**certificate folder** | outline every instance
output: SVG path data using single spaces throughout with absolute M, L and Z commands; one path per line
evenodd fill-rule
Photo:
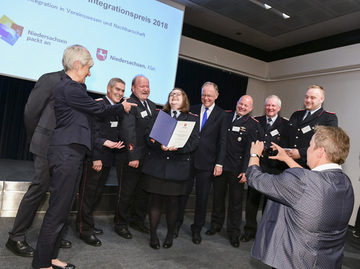
M 195 122 L 189 121 L 178 121 L 166 113 L 164 111 L 160 110 L 150 134 L 150 137 L 154 139 L 160 143 L 168 147 L 175 146 L 173 147 L 179 148 L 183 147 L 186 143 L 190 136 L 193 129 L 195 125 Z

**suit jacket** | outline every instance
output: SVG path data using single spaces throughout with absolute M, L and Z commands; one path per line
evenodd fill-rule
M 203 170 L 213 170 L 215 165 L 219 164 L 223 166 L 226 152 L 226 115 L 225 111 L 216 105 L 208 118 L 199 135 L 199 144 L 198 148 L 195 153 L 195 168 Z M 195 114 L 200 115 L 201 109 L 201 104 L 195 105 L 190 108 L 190 111 Z
M 248 114 L 232 122 L 234 113 L 231 113 L 228 117 L 227 122 L 227 126 L 226 151 L 226 155 L 224 163 L 223 171 L 229 171 L 239 173 L 245 173 L 249 162 L 250 154 L 251 143 L 259 139 L 260 139 L 260 126 L 257 120 L 252 117 Z
M 187 121 L 192 121 L 196 122 L 193 130 L 188 140 L 184 146 L 175 151 L 162 151 L 160 143 L 149 137 L 154 121 L 154 119 L 145 133 L 145 140 L 150 149 L 150 150 L 144 160 L 142 171 L 147 174 L 151 175 L 158 178 L 169 180 L 189 180 L 192 174 L 193 160 L 193 153 L 197 148 L 199 141 L 199 117 L 191 114 L 185 114 L 181 113 L 176 120 Z
M 65 74 L 55 88 L 55 101 L 54 105 L 56 120 L 56 127 L 54 130 L 51 140 L 51 145 L 64 145 L 77 144 L 86 146 L 91 152 L 92 146 L 92 133 L 88 116 L 93 115 L 103 116 L 116 115 L 120 115 L 124 113 L 124 109 L 121 104 L 107 105 L 96 101 L 89 96 L 86 91 L 86 86 L 75 81 Z
M 307 110 L 299 110 L 293 113 L 289 121 L 289 148 L 298 148 L 301 158 L 296 160 L 301 166 L 306 167 L 307 159 L 307 148 L 309 147 L 310 141 L 314 133 L 314 129 L 316 125 L 333 126 L 338 127 L 338 121 L 337 117 L 334 113 L 326 111 L 322 108 L 321 108 L 304 121 L 302 120 Z
M 93 148 L 91 156 L 88 160 L 92 166 L 92 162 L 96 160 L 101 160 L 104 166 L 112 166 L 114 159 L 114 154 L 119 150 L 110 148 L 103 146 L 103 145 L 106 140 L 110 140 L 116 142 L 120 140 L 119 135 L 119 129 L 120 121 L 122 117 L 117 115 L 110 115 L 105 117 L 95 116 L 91 116 L 91 122 L 93 133 Z M 112 105 L 105 96 L 100 100 L 97 101 L 106 105 Z
M 56 124 L 54 109 L 55 94 L 54 89 L 57 84 L 65 73 L 64 71 L 57 71 L 59 72 L 48 73 L 41 76 L 35 85 L 30 94 L 24 109 L 24 118 L 27 135 L 27 141 L 30 142 L 30 152 L 47 159 L 47 152 L 50 142 L 51 136 Z
M 254 257 L 273 267 L 280 269 L 297 268 L 316 268 L 337 269 L 341 268 L 345 239 L 349 220 L 352 213 L 354 201 L 353 189 L 349 178 L 339 169 L 329 169 L 321 171 L 312 171 L 300 168 L 289 168 L 279 175 L 272 175 L 261 172 L 258 166 L 254 165 L 249 167 L 246 176 L 249 185 L 269 197 L 264 214 L 259 225 L 252 251 Z
M 127 162 L 136 160 L 140 160 L 148 153 L 148 149 L 145 143 L 144 136 L 146 130 L 148 126 L 150 121 L 156 114 L 156 106 L 153 102 L 148 99 L 147 101 L 151 114 L 152 115 L 148 115 L 145 108 L 142 103 L 135 94 L 131 94 L 131 95 L 127 102 L 137 104 L 137 107 L 132 107 L 130 112 L 124 116 L 122 121 L 120 130 L 121 136 L 121 140 L 123 140 L 125 144 L 126 149 L 126 153 L 121 155 L 120 157 L 122 161 Z
M 285 148 L 289 147 L 289 137 L 288 124 L 289 120 L 285 118 L 278 116 L 274 122 L 268 130 L 267 127 L 267 122 L 266 115 L 255 117 L 259 122 L 262 129 L 260 140 L 264 141 L 264 147 L 270 148 L 272 142 L 273 142 L 282 147 Z M 273 174 L 278 174 L 289 167 L 285 163 L 277 160 L 270 160 L 266 154 L 262 154 L 265 155 L 260 159 L 262 171 Z

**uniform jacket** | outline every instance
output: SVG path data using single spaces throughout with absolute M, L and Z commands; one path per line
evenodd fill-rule
M 353 189 L 349 178 L 339 169 L 329 169 L 321 171 L 312 171 L 300 168 L 289 168 L 279 175 L 272 175 L 261 172 L 258 166 L 254 165 L 249 167 L 246 176 L 249 185 L 269 197 L 264 213 L 257 231 L 256 238 L 252 250 L 252 256 L 275 268 L 281 269 L 302 268 L 341 269 L 345 239 L 349 220 L 352 213 L 354 201 Z
M 127 102 L 137 104 L 137 107 L 132 107 L 129 113 L 124 116 L 122 121 L 120 130 L 121 136 L 121 140 L 123 140 L 125 144 L 126 150 L 126 154 L 121 154 L 120 158 L 125 162 L 140 160 L 147 154 L 148 150 L 147 146 L 145 144 L 144 135 L 147 128 L 151 119 L 156 115 L 156 105 L 151 101 L 147 98 L 147 103 L 151 112 L 151 115 L 148 115 L 145 108 L 142 103 L 135 94 L 131 94 L 131 95 Z
M 270 148 L 272 142 L 273 142 L 280 146 L 284 148 L 289 148 L 289 139 L 288 124 L 289 120 L 285 118 L 278 116 L 273 124 L 267 130 L 267 122 L 266 115 L 262 115 L 254 118 L 258 120 L 262 130 L 260 139 L 264 142 L 264 147 Z M 269 160 L 265 151 L 261 160 L 260 158 L 262 171 L 273 174 L 278 174 L 287 168 L 288 168 L 286 164 L 277 160 Z
M 289 123 L 289 148 L 298 148 L 301 158 L 296 160 L 301 166 L 306 167 L 307 158 L 306 153 L 308 146 L 309 148 L 310 141 L 314 133 L 314 129 L 316 125 L 333 126 L 338 127 L 338 121 L 337 117 L 334 113 L 326 111 L 322 108 L 321 108 L 308 118 L 302 122 L 302 120 L 307 110 L 301 110 L 294 112 L 290 118 Z
M 110 115 L 105 117 L 95 116 L 91 116 L 91 121 L 93 132 L 93 148 L 91 158 L 87 161 L 91 162 L 97 160 L 101 160 L 104 166 L 112 166 L 114 158 L 114 154 L 119 150 L 115 149 L 111 149 L 102 145 L 107 140 L 118 142 L 119 140 L 119 127 L 122 116 L 114 115 Z M 99 102 L 107 105 L 111 105 L 108 99 L 104 96 Z
M 30 152 L 47 159 L 47 152 L 50 142 L 51 136 L 56 124 L 54 109 L 55 94 L 54 89 L 57 84 L 65 73 L 64 71 L 57 71 L 59 72 L 48 73 L 41 76 L 35 85 L 30 94 L 24 110 L 24 118 L 26 129 L 28 142 L 30 142 Z
M 203 170 L 213 170 L 216 164 L 223 165 L 225 157 L 226 151 L 226 115 L 225 111 L 216 105 L 208 118 L 199 135 L 199 145 L 195 153 L 195 168 Z M 190 111 L 195 114 L 200 115 L 201 109 L 201 104 L 191 106 Z
M 228 115 L 227 124 L 226 151 L 226 155 L 223 167 L 224 171 L 229 171 L 239 173 L 245 173 L 249 162 L 251 142 L 258 140 L 260 137 L 260 126 L 257 120 L 252 117 L 248 114 L 238 119 L 233 120 L 232 122 L 234 114 L 232 113 Z
M 89 96 L 86 91 L 86 86 L 75 81 L 65 74 L 55 88 L 55 101 L 54 105 L 56 120 L 56 127 L 54 130 L 50 145 L 64 145 L 77 144 L 86 146 L 91 152 L 92 146 L 92 133 L 88 116 L 90 115 L 107 116 L 115 114 L 120 115 L 124 113 L 123 107 L 121 104 L 111 105 L 106 105 L 96 101 Z
M 181 113 L 176 120 L 187 121 L 194 121 L 196 123 L 187 143 L 183 147 L 175 151 L 162 151 L 160 143 L 149 137 L 154 121 L 154 119 L 150 125 L 145 135 L 146 142 L 150 149 L 147 156 L 145 157 L 142 171 L 155 177 L 170 180 L 189 180 L 192 173 L 193 161 L 194 152 L 198 146 L 199 140 L 199 117 L 191 114 L 185 114 Z

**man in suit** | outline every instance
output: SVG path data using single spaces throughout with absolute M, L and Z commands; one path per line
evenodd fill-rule
M 341 164 L 345 162 L 350 148 L 350 140 L 348 136 L 341 128 L 326 126 L 316 126 L 315 131 L 307 151 L 307 165 L 312 170 L 304 169 L 290 157 L 286 153 L 280 146 L 273 145 L 279 151 L 277 155 L 270 158 L 286 162 L 290 168 L 279 175 L 270 175 L 262 172 L 259 166 L 259 157 L 263 150 L 263 142 L 258 141 L 251 146 L 251 157 L 246 175 L 249 185 L 269 197 L 263 217 L 260 223 L 252 250 L 252 256 L 275 268 L 319 268 L 336 269 L 341 268 L 346 234 L 347 234 L 348 224 L 354 205 L 354 195 L 350 179 L 342 171 Z
M 281 108 L 281 101 L 279 97 L 275 95 L 271 95 L 265 99 L 265 115 L 257 117 L 254 117 L 259 121 L 262 131 L 262 135 L 259 140 L 263 141 L 265 149 L 260 160 L 262 171 L 271 174 L 279 174 L 288 167 L 280 161 L 268 159 L 269 156 L 274 155 L 271 146 L 271 142 L 276 143 L 282 147 L 288 147 L 288 119 L 282 117 L 278 114 Z M 257 220 L 256 220 L 261 197 L 261 193 L 250 187 L 248 187 L 246 205 L 246 224 L 244 228 L 244 232 L 239 241 L 247 242 L 254 238 L 257 230 Z M 266 198 L 264 195 L 263 208 L 263 212 L 266 204 Z
M 129 224 L 134 229 L 144 233 L 149 233 L 149 229 L 144 223 L 148 209 L 148 204 L 149 196 L 142 188 L 143 174 L 141 171 L 143 157 L 147 154 L 148 150 L 144 138 L 144 134 L 152 117 L 156 114 L 156 105 L 148 99 L 150 92 L 149 81 L 145 76 L 139 75 L 134 78 L 132 82 L 132 93 L 130 97 L 127 101 L 138 105 L 131 110 L 130 113 L 125 115 L 121 123 L 120 132 L 125 145 L 126 151 L 118 155 L 117 162 L 123 163 L 117 167 L 118 175 L 122 175 L 119 179 L 119 183 L 117 204 L 114 219 L 114 229 L 120 236 L 126 239 L 131 239 L 132 235 L 128 229 Z
M 54 111 L 54 101 L 55 97 L 54 88 L 60 80 L 61 76 L 65 74 L 64 70 L 59 72 L 48 73 L 41 76 L 35 85 L 30 94 L 24 110 L 24 118 L 27 135 L 27 139 L 30 144 L 30 151 L 33 155 L 34 163 L 34 176 L 32 181 L 19 206 L 12 230 L 9 233 L 9 238 L 6 244 L 7 248 L 17 255 L 27 257 L 33 257 L 34 253 L 34 249 L 27 243 L 25 232 L 32 224 L 37 211 L 45 195 L 48 190 L 50 178 L 47 155 L 47 151 L 50 143 L 50 139 L 56 123 Z M 63 239 L 60 246 L 66 248 L 71 247 L 71 242 Z
M 242 219 L 242 205 L 245 175 L 249 160 L 251 142 L 258 140 L 260 128 L 258 121 L 249 115 L 253 108 L 253 100 L 251 96 L 247 95 L 243 95 L 237 103 L 236 109 L 235 113 L 231 114 L 227 122 L 226 155 L 223 167 L 223 173 L 219 176 L 213 178 L 213 207 L 211 217 L 211 226 L 206 232 L 207 235 L 213 235 L 221 230 L 225 221 L 225 217 L 226 211 L 225 202 L 227 191 L 229 192 L 229 198 L 227 214 L 227 233 L 230 240 L 230 244 L 234 247 L 239 247 L 240 227 Z
M 42 226 L 40 231 L 32 265 L 35 268 L 59 268 L 72 269 L 76 266 L 61 261 L 57 258 L 59 250 L 60 240 L 64 231 L 64 227 L 73 204 L 77 193 L 82 173 L 83 163 L 86 153 L 92 151 L 92 135 L 91 128 L 88 116 L 95 115 L 103 116 L 110 115 L 120 115 L 131 110 L 131 106 L 135 105 L 125 101 L 121 104 L 109 105 L 105 105 L 94 100 L 86 93 L 85 77 L 90 76 L 90 69 L 94 63 L 92 58 L 88 50 L 82 46 L 78 45 L 74 45 L 65 49 L 62 62 L 64 67 L 65 73 L 55 88 L 55 95 L 54 108 L 56 119 L 56 126 L 52 135 L 48 152 L 48 160 L 51 178 L 49 186 L 50 194 L 49 206 L 44 218 Z M 112 147 L 116 148 L 120 144 L 114 142 Z
M 79 204 L 76 222 L 77 228 L 80 234 L 80 238 L 86 243 L 93 246 L 101 246 L 101 242 L 96 235 L 100 235 L 104 233 L 101 229 L 95 228 L 94 224 L 93 211 L 95 206 L 99 200 L 111 169 L 117 149 L 106 147 L 111 142 L 119 142 L 119 125 L 121 117 L 117 115 L 110 115 L 103 117 L 95 116 L 91 117 L 91 121 L 93 130 L 93 148 L 91 156 L 87 160 L 84 166 L 82 179 L 79 192 Z M 125 89 L 125 82 L 119 78 L 112 78 L 107 85 L 107 95 L 96 101 L 109 105 L 113 105 L 119 103 L 123 100 Z
M 306 162 L 306 154 L 311 138 L 314 133 L 314 129 L 316 125 L 334 126 L 338 126 L 338 121 L 337 117 L 334 113 L 326 111 L 321 107 L 325 99 L 325 92 L 322 86 L 316 85 L 311 85 L 306 93 L 304 102 L 305 110 L 299 110 L 293 113 L 289 121 L 289 144 L 290 150 L 287 151 L 288 155 L 298 162 L 303 167 L 307 167 Z
M 196 183 L 195 181 L 196 196 L 194 222 L 191 226 L 192 234 L 192 242 L 195 244 L 200 244 L 202 240 L 200 233 L 205 223 L 207 206 L 208 196 L 213 178 L 222 174 L 224 161 L 226 152 L 226 116 L 225 111 L 216 105 L 215 100 L 219 97 L 218 86 L 212 82 L 205 82 L 202 87 L 201 104 L 190 107 L 190 112 L 200 115 L 200 137 L 198 149 L 195 152 L 195 157 L 194 162 Z M 182 223 L 185 209 L 188 198 L 192 190 L 194 183 L 191 179 L 188 186 L 187 195 L 179 197 L 179 206 L 177 226 L 174 236 L 177 237 L 179 229 Z

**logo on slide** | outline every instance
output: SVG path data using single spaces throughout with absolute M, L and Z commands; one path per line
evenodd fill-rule
M 0 38 L 12 46 L 13 46 L 22 34 L 24 27 L 21 26 L 15 23 L 5 15 L 3 15 L 0 19 Z
M 107 52 L 109 51 L 102 49 L 98 48 L 97 51 L 96 55 L 98 60 L 102 61 L 106 60 L 107 56 Z

